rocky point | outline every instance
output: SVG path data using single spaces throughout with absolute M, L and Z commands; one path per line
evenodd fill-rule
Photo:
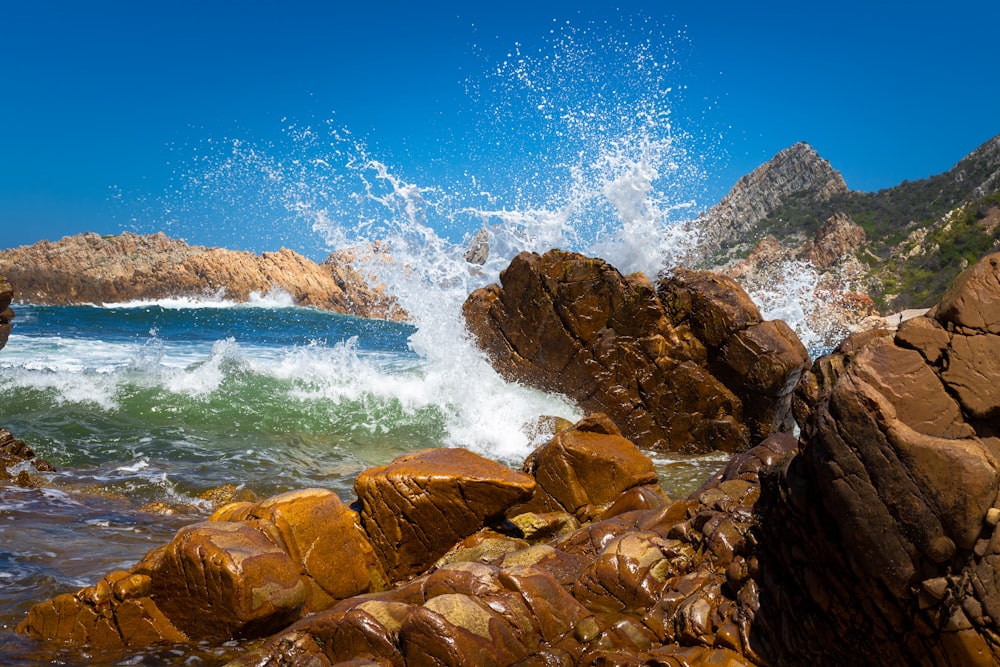
M 208 298 L 221 297 L 240 302 L 248 300 L 253 292 L 264 296 L 277 290 L 287 293 L 294 304 L 361 316 L 401 320 L 405 315 L 382 288 L 369 285 L 368 279 L 351 265 L 349 256 L 333 256 L 322 264 L 317 264 L 289 249 L 257 254 L 251 252 L 193 246 L 163 234 L 139 235 L 126 232 L 116 236 L 102 236 L 92 233 L 66 237 L 57 242 L 41 241 L 29 246 L 0 251 L 0 270 L 16 288 L 19 299 L 32 303 L 62 305 L 88 303 L 101 304 L 180 297 Z

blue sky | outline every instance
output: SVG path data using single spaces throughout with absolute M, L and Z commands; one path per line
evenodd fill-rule
M 705 172 L 697 204 L 709 207 L 740 177 L 795 141 L 807 141 L 843 175 L 851 188 L 871 191 L 945 171 L 974 148 L 1000 132 L 1000 83 L 994 35 L 1000 20 L 1000 2 L 875 3 L 620 2 L 579 9 L 580 2 L 427 3 L 257 2 L 0 2 L 0 248 L 82 232 L 155 231 L 161 218 L 192 213 L 199 203 L 175 192 L 198 155 L 234 137 L 282 151 L 289 127 L 333 119 L 407 179 L 432 179 L 436 164 L 461 173 L 485 111 L 471 92 L 490 85 L 490 77 L 509 52 L 543 53 L 556 32 L 589 25 L 625 44 L 630 38 L 662 41 L 671 58 L 671 123 L 688 136 Z M 294 237 L 272 234 L 213 235 L 211 221 L 177 227 L 191 243 L 239 245 L 262 251 Z M 533 130 L 514 119 L 504 131 L 517 146 Z

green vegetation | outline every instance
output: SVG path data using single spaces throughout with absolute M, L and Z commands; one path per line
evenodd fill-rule
M 931 306 L 938 300 L 945 289 L 961 270 L 997 248 L 1000 210 L 1000 190 L 964 206 L 978 186 L 989 182 L 998 169 L 996 157 L 981 153 L 965 158 L 949 172 L 917 181 L 905 181 L 898 186 L 873 193 L 850 191 L 818 203 L 810 192 L 793 196 L 758 226 L 750 242 L 755 243 L 769 234 L 793 246 L 813 236 L 833 214 L 845 213 L 866 232 L 868 244 L 858 251 L 858 259 L 869 271 L 870 294 L 881 311 Z M 923 238 L 911 237 L 917 230 L 928 230 Z

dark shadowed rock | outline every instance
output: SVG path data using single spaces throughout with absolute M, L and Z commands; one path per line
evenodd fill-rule
M 1000 647 L 995 640 L 1000 616 L 1000 542 L 999 536 L 1000 446 L 993 418 L 999 408 L 994 357 L 997 318 L 993 307 L 1000 292 L 996 283 L 997 256 L 990 256 L 961 276 L 938 307 L 936 316 L 905 322 L 894 337 L 885 331 L 847 340 L 831 357 L 819 359 L 797 392 L 797 414 L 805 414 L 802 451 L 765 485 L 765 503 L 757 504 L 760 524 L 760 602 L 753 634 L 758 650 L 783 663 L 993 665 L 1000 659 Z
M 9 337 L 12 327 L 12 321 L 14 317 L 14 313 L 10 308 L 14 293 L 12 285 L 0 274 L 0 350 L 4 347 Z

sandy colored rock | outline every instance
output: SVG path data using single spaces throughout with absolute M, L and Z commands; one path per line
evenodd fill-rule
M 252 293 L 264 295 L 274 292 L 286 292 L 294 304 L 368 317 L 400 319 L 406 316 L 386 297 L 383 289 L 368 285 L 365 277 L 346 262 L 332 259 L 321 266 L 289 249 L 257 254 L 249 252 L 190 245 L 162 234 L 139 235 L 126 232 L 117 236 L 102 236 L 92 233 L 66 237 L 57 242 L 41 241 L 33 245 L 0 251 L 0 270 L 15 287 L 19 299 L 42 304 L 116 303 L 125 301 L 185 297 L 207 298 L 222 297 L 237 301 L 247 301 Z
M 355 488 L 361 507 L 361 521 L 390 581 L 405 579 L 424 570 L 444 554 L 452 545 L 475 532 L 487 522 L 500 518 L 509 507 L 531 495 L 536 484 L 532 478 L 466 450 L 445 448 L 422 450 L 401 456 L 388 465 L 365 470 L 356 479 Z
M 217 511 L 209 520 L 236 521 L 263 520 L 274 526 L 284 549 L 292 560 L 300 564 L 308 587 L 303 611 L 307 613 L 329 607 L 334 601 L 386 587 L 385 575 L 361 525 L 357 513 L 345 506 L 335 493 L 324 489 L 303 489 L 274 496 L 259 502 L 228 505 Z
M 150 593 L 163 613 L 189 637 L 217 641 L 238 637 L 253 637 L 277 630 L 298 618 L 307 599 L 307 587 L 300 574 L 300 567 L 277 542 L 247 523 L 211 521 L 193 524 L 180 530 L 170 544 L 147 555 L 132 571 L 150 577 Z

